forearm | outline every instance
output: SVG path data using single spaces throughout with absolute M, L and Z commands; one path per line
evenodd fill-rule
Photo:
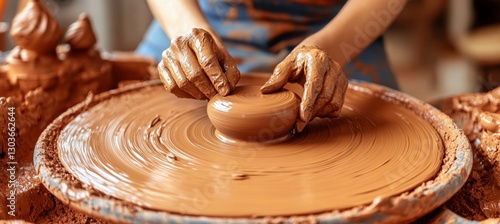
M 336 17 L 331 21 L 322 29 L 304 40 L 300 45 L 315 45 L 326 51 L 331 58 L 339 63 L 342 67 L 355 57 L 382 34 L 392 23 L 402 10 L 408 0 L 372 0 L 368 1 L 362 0 L 349 0 Z
M 189 32 L 194 28 L 200 28 L 205 30 L 212 34 L 212 35 L 218 44 L 221 42 L 219 37 L 210 25 L 205 17 L 198 4 L 197 0 L 148 0 L 149 6 L 154 16 L 158 21 L 168 36 L 172 39 L 176 37 L 181 36 Z

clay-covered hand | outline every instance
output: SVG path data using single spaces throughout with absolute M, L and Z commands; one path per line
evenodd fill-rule
M 166 89 L 177 96 L 183 98 L 209 99 L 218 93 L 224 96 L 228 95 L 236 85 L 240 78 L 240 73 L 233 58 L 229 54 L 225 48 L 221 46 L 219 47 L 210 33 L 202 29 L 195 28 L 188 33 L 172 40 L 170 47 L 162 53 L 162 59 L 158 66 L 159 74 L 162 81 Z
M 261 87 L 261 92 L 265 94 L 275 92 L 281 89 L 288 82 L 293 82 L 300 83 L 304 88 L 300 109 L 299 116 L 296 126 L 297 131 L 302 131 L 308 122 L 315 117 L 337 117 L 343 105 L 345 93 L 348 85 L 348 81 L 339 64 L 331 59 L 326 52 L 315 46 L 303 46 L 291 52 L 283 61 L 278 64 L 269 80 Z

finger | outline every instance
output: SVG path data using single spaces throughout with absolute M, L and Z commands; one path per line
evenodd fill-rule
M 201 99 L 206 99 L 205 95 L 194 86 L 194 84 L 189 81 L 183 71 L 178 60 L 175 56 L 172 50 L 176 50 L 175 49 L 175 46 L 171 46 L 171 48 L 173 47 L 174 49 L 168 49 L 165 51 L 165 55 L 163 56 L 163 60 L 167 63 L 165 63 L 171 72 L 172 77 L 176 83 L 179 88 L 185 92 L 191 95 L 196 99 L 203 100 Z
M 338 101 L 338 110 L 334 111 L 332 111 L 329 115 L 328 113 L 328 117 L 338 117 L 343 106 L 345 101 L 345 94 L 347 90 L 349 82 L 348 81 L 344 74 L 342 72 L 342 77 L 344 77 L 344 78 L 340 80 L 335 92 L 333 96 L 338 97 L 337 103 Z
M 167 90 L 175 95 L 180 98 L 195 98 L 188 94 L 186 93 L 179 88 L 174 80 L 170 74 L 170 72 L 166 66 L 165 67 L 164 62 L 163 60 L 158 64 L 159 77 L 162 82 Z
M 337 76 L 331 68 L 331 65 L 330 67 L 326 69 L 326 71 L 324 83 L 322 90 L 317 99 L 312 113 L 313 117 L 318 115 L 315 115 L 328 103 L 329 103 L 334 93 L 335 88 L 337 80 L 336 81 Z M 329 61 L 325 62 L 323 63 L 329 63 Z
M 304 92 L 300 106 L 300 110 L 299 114 L 301 120 L 307 123 L 311 120 L 313 114 L 312 113 L 317 100 L 318 96 L 322 90 L 324 83 L 324 77 L 325 73 L 323 68 L 325 67 L 319 66 L 314 63 L 319 58 L 313 58 L 313 54 L 309 54 L 305 56 L 307 57 L 305 66 L 306 70 L 306 80 L 304 86 Z M 319 55 L 319 57 L 324 57 L 323 55 Z M 321 61 L 326 61 L 324 60 L 318 60 Z
M 187 41 L 183 38 L 178 38 L 172 46 L 175 57 L 183 63 L 179 63 L 188 81 L 194 85 L 205 97 L 209 99 L 216 95 L 217 92 L 203 70 L 199 64 L 195 54 L 189 47 Z
M 297 132 L 302 132 L 305 127 L 307 124 L 308 123 L 301 120 L 298 120 L 296 123 L 295 127 L 296 127 Z
M 284 59 L 284 60 L 277 65 L 273 72 L 273 73 L 266 83 L 261 87 L 261 91 L 263 94 L 276 92 L 281 89 L 285 86 L 287 82 L 296 82 L 299 78 L 303 78 L 304 71 L 303 66 L 304 68 L 304 61 L 302 57 L 297 52 L 293 52 Z
M 283 61 L 274 69 L 273 73 L 268 80 L 261 88 L 261 92 L 264 94 L 272 93 L 277 91 L 281 89 L 285 86 L 289 79 L 289 78 L 294 71 L 292 67 L 291 66 L 287 66 L 285 62 Z
M 190 42 L 190 46 L 194 51 L 199 63 L 208 77 L 211 82 L 218 93 L 224 96 L 228 95 L 230 92 L 230 85 L 220 65 L 217 56 L 220 54 L 217 54 L 218 48 L 215 43 L 211 35 L 207 32 L 201 29 L 193 29 L 193 38 Z
M 326 104 L 316 115 L 316 116 L 321 117 L 338 117 L 340 114 L 340 112 L 344 103 L 345 95 L 348 86 L 348 82 L 344 74 L 340 74 L 337 80 L 335 88 L 334 93 L 329 103 Z
M 229 54 L 226 49 L 221 49 L 222 53 L 221 52 L 221 57 L 222 59 L 220 63 L 222 64 L 223 72 L 225 73 L 231 89 L 233 89 L 237 84 L 240 79 L 241 75 L 239 70 L 238 69 L 235 61 Z

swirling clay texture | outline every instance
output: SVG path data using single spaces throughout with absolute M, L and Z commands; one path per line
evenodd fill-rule
M 397 195 L 410 190 L 435 176 L 441 165 L 443 157 L 443 142 L 430 124 L 402 106 L 387 102 L 372 95 L 365 87 L 349 88 L 344 107 L 338 119 L 315 119 L 301 133 L 287 141 L 278 144 L 236 143 L 220 141 L 215 134 L 215 129 L 207 117 L 206 108 L 207 102 L 177 98 L 172 94 L 167 94 L 162 86 L 153 86 L 111 98 L 89 108 L 67 124 L 61 132 L 57 144 L 60 159 L 65 168 L 84 184 L 108 195 L 148 208 L 184 214 L 223 217 L 285 216 L 303 214 L 310 214 L 349 208 L 372 202 L 375 198 Z
M 218 95 L 214 96 L 209 102 L 207 106 L 207 111 L 208 117 L 217 130 L 215 131 L 221 141 L 245 141 L 275 143 L 287 140 L 292 136 L 292 132 L 294 125 L 298 118 L 299 110 L 300 98 L 292 91 L 284 89 L 278 92 L 271 94 L 262 94 L 258 85 L 250 85 L 248 86 L 239 86 L 234 89 L 232 94 L 225 97 Z

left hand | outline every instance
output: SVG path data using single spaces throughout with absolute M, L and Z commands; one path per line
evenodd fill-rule
M 299 83 L 305 88 L 300 106 L 299 118 L 296 124 L 296 128 L 299 132 L 303 130 L 307 123 L 315 117 L 337 117 L 343 105 L 345 93 L 348 85 L 348 81 L 339 64 L 331 59 L 326 52 L 315 46 L 302 46 L 291 52 L 283 61 L 278 64 L 269 80 L 261 87 L 261 92 L 265 94 L 275 92 L 279 90 L 285 86 L 287 82 L 294 82 Z
M 218 93 L 223 96 L 227 95 L 233 90 L 240 78 L 240 73 L 233 58 L 229 54 L 225 47 L 221 45 L 219 46 L 214 38 L 208 31 L 198 28 L 193 28 L 190 32 L 181 36 L 172 39 L 170 47 L 162 53 L 162 59 L 158 66 L 159 74 L 161 80 L 167 90 L 179 97 L 184 98 L 193 98 L 201 100 L 210 99 Z

